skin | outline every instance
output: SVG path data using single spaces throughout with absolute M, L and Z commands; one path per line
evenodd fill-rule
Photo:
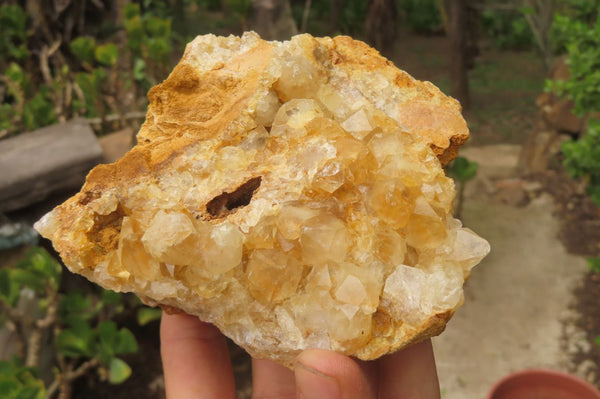
M 440 399 L 440 393 L 433 351 L 430 339 L 372 362 L 359 361 L 331 351 L 313 349 L 302 352 L 296 360 L 293 371 L 269 360 L 253 359 L 253 399 L 369 399 L 373 398 L 386 399 Z M 171 315 L 163 313 L 161 324 L 161 350 L 167 399 L 235 399 L 235 387 L 233 374 L 225 338 L 213 325 L 202 322 L 195 317 L 183 314 Z

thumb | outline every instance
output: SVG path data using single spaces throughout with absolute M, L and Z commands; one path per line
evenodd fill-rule
M 301 399 L 371 399 L 376 397 L 375 390 L 365 369 L 354 360 L 341 354 L 319 349 L 310 349 L 301 353 L 296 360 L 294 367 L 297 397 Z

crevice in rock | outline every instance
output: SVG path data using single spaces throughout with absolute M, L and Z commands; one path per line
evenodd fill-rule
M 96 249 L 103 252 L 116 249 L 118 245 L 120 231 L 123 218 L 125 215 L 125 211 L 121 204 L 119 204 L 116 210 L 106 215 L 95 215 L 94 220 L 94 225 L 86 234 L 87 240 L 97 245 Z
M 260 187 L 262 178 L 261 176 L 250 179 L 241 185 L 231 193 L 225 192 L 215 197 L 207 203 L 206 208 L 208 214 L 216 218 L 224 216 L 231 211 L 249 204 L 256 190 Z

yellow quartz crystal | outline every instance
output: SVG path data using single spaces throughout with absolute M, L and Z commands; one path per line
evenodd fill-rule
M 218 327 L 254 356 L 272 359 L 289 366 L 300 351 L 307 348 L 329 349 L 370 360 L 440 332 L 463 299 L 462 285 L 472 269 L 489 251 L 489 244 L 452 217 L 454 186 L 441 167 L 455 156 L 458 146 L 469 137 L 458 103 L 427 82 L 418 82 L 363 43 L 345 37 L 317 38 L 304 34 L 285 42 L 266 42 L 250 31 L 241 37 L 199 36 L 187 46 L 184 56 L 168 78 L 149 92 L 150 105 L 135 148 L 114 164 L 97 166 L 80 192 L 36 223 L 37 230 L 52 241 L 68 268 L 109 289 L 136 293 L 144 302 L 194 314 Z

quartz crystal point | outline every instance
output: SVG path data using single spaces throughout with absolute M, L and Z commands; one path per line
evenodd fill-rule
M 80 192 L 42 218 L 34 227 L 51 240 L 68 268 L 112 290 L 136 293 L 145 303 L 192 314 L 210 322 L 256 357 L 269 358 L 289 366 L 300 351 L 307 348 L 323 348 L 370 360 L 441 332 L 463 298 L 463 284 L 472 269 L 489 251 L 489 244 L 452 217 L 455 188 L 443 169 L 469 135 L 458 104 L 431 84 L 415 80 L 365 44 L 347 37 L 315 38 L 305 33 L 285 42 L 268 42 L 251 32 L 239 37 L 200 36 L 191 42 L 169 78 L 149 91 L 150 103 L 146 119 L 137 136 L 138 144 L 118 162 L 93 169 Z

